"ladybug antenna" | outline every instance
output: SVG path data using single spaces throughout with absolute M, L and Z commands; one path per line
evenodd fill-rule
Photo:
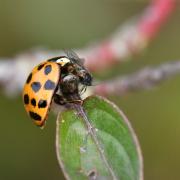
M 85 85 L 83 85 L 80 91 L 80 95 L 82 95 L 86 92 L 87 88 L 87 86 Z
M 92 82 L 92 85 L 90 86 L 96 86 L 102 84 L 102 82 L 101 82 L 95 81 L 97 82 Z

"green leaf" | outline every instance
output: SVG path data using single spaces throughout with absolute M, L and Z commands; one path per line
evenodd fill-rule
M 84 100 L 83 106 L 76 106 L 75 109 L 68 110 L 60 114 L 57 121 L 56 147 L 58 160 L 66 178 L 67 179 L 75 180 L 94 179 L 100 179 L 107 180 L 111 179 L 124 180 L 136 180 L 143 179 L 142 164 L 142 159 L 137 139 L 127 119 L 121 111 L 112 103 L 100 97 L 92 96 Z

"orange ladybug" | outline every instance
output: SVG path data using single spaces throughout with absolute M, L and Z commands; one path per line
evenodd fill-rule
M 57 104 L 63 105 L 69 101 L 66 98 L 71 90 L 71 86 L 72 82 L 84 85 L 84 87 L 92 85 L 92 76 L 83 65 L 82 59 L 79 58 L 75 53 L 71 51 L 72 52 L 67 52 L 67 56 L 62 56 L 53 58 L 46 61 L 33 68 L 32 72 L 29 75 L 25 83 L 23 91 L 23 100 L 25 109 L 29 115 L 36 125 L 41 127 L 45 124 L 51 105 L 53 99 Z

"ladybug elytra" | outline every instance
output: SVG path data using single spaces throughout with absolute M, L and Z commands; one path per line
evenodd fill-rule
M 79 84 L 83 85 L 84 87 L 92 85 L 92 76 L 83 65 L 82 59 L 81 59 L 73 52 L 67 52 L 67 56 L 61 56 L 49 59 L 46 61 L 41 63 L 37 66 L 33 68 L 32 72 L 29 75 L 25 83 L 23 91 L 23 100 L 25 108 L 27 112 L 36 125 L 41 127 L 45 124 L 51 105 L 52 101 L 61 105 L 68 103 L 68 96 L 76 90 L 78 94 L 78 88 Z M 74 100 L 77 101 L 79 100 Z

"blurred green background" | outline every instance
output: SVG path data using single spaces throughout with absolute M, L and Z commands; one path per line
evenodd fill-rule
M 43 46 L 52 49 L 73 48 L 84 47 L 87 43 L 102 39 L 112 33 L 119 24 L 139 13 L 146 7 L 148 1 L 128 0 L 130 1 L 114 0 L 94 0 L 88 1 L 78 0 L 74 1 L 62 0 L 16 0 L 12 1 L 8 0 L 4 1 L 0 0 L 0 57 L 10 57 L 30 48 L 38 46 Z M 167 81 L 158 87 L 150 91 L 129 94 L 121 98 L 113 97 L 108 98 L 112 100 L 122 109 L 129 118 L 139 138 L 144 158 L 144 171 L 146 180 L 180 180 L 179 170 L 180 164 L 180 113 L 179 109 L 180 105 L 180 77 L 177 77 L 172 80 Z M 27 116 L 22 103 L 20 96 L 13 99 L 8 98 L 4 96 L 3 92 L 0 92 L 0 110 L 1 114 L 0 139 L 0 179 L 5 180 L 33 180 L 31 179 L 56 180 L 63 179 L 56 159 L 55 148 L 55 118 L 53 114 L 49 119 L 46 127 L 43 131 L 34 126 Z M 116 69 L 116 73 L 126 73 L 133 72 L 147 65 L 156 65 L 166 61 L 180 59 L 180 8 L 178 8 L 167 23 L 162 29 L 159 35 L 141 55 L 134 57 L 132 61 L 122 64 Z M 113 74 L 110 70 L 105 76 L 110 76 Z

